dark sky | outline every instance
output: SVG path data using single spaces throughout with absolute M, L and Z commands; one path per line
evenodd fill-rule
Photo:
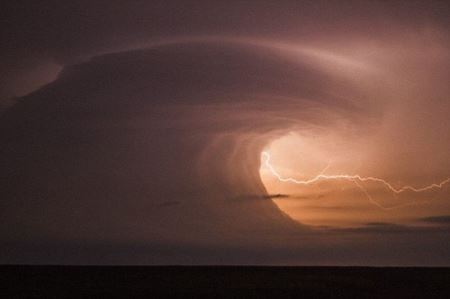
M 336 181 L 306 190 L 278 182 L 261 167 L 261 152 L 269 147 L 281 172 L 296 175 L 298 166 L 313 172 L 317 164 L 334 161 L 329 171 L 355 173 L 386 178 L 398 185 L 422 186 L 442 181 L 450 175 L 449 71 L 450 67 L 449 6 L 445 1 L 11 1 L 0 6 L 0 263 L 154 264 L 415 265 L 450 266 L 450 203 L 447 183 L 437 190 L 405 193 L 395 199 L 402 209 L 380 210 L 369 204 L 361 190 Z M 374 201 L 393 207 L 391 196 L 379 185 L 362 186 Z

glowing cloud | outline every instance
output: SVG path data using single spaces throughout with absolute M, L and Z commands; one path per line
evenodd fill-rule
M 323 180 L 347 180 L 353 182 L 362 190 L 369 200 L 370 202 L 383 209 L 390 209 L 405 206 L 404 204 L 391 207 L 386 207 L 375 201 L 365 188 L 360 184 L 366 182 L 376 182 L 383 185 L 395 194 L 399 194 L 407 191 L 419 193 L 436 189 L 441 189 L 442 187 L 450 182 L 450 178 L 445 179 L 439 183 L 435 183 L 421 187 L 417 187 L 406 185 L 396 189 L 392 184 L 383 179 L 376 177 L 363 177 L 357 174 L 355 175 L 344 174 L 330 175 L 322 174 L 327 170 L 328 166 L 319 174 L 310 179 L 304 180 L 300 180 L 290 177 L 284 177 L 279 173 L 276 170 L 270 162 L 271 156 L 267 151 L 262 152 L 264 166 L 270 171 L 270 173 L 282 182 L 287 182 L 302 185 L 307 185 L 316 183 Z

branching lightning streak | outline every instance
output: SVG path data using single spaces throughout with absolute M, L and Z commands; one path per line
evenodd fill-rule
M 323 174 L 325 170 L 313 178 L 305 180 L 300 180 L 289 177 L 284 177 L 276 171 L 270 162 L 271 157 L 268 152 L 262 152 L 264 165 L 270 172 L 274 176 L 281 182 L 287 182 L 302 185 L 309 185 L 322 180 L 347 180 L 353 182 L 356 186 L 362 190 L 369 200 L 372 203 L 382 209 L 390 209 L 396 207 L 385 207 L 375 201 L 367 191 L 361 184 L 364 182 L 375 182 L 383 184 L 384 186 L 395 194 L 399 194 L 406 191 L 417 192 L 415 193 L 436 189 L 441 189 L 442 187 L 450 182 L 450 177 L 438 183 L 434 183 L 423 187 L 416 187 L 408 185 L 397 188 L 385 180 L 377 177 L 363 177 L 359 175 L 337 174 L 339 175 L 327 175 Z

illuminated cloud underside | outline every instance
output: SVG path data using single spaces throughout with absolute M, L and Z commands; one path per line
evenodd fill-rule
M 361 184 L 365 182 L 376 182 L 380 183 L 394 193 L 399 194 L 408 191 L 419 193 L 436 189 L 440 189 L 450 182 L 450 177 L 438 183 L 434 183 L 423 187 L 415 187 L 407 185 L 399 188 L 396 188 L 386 181 L 380 178 L 372 177 L 362 177 L 359 175 L 351 175 L 345 174 L 329 175 L 323 174 L 324 170 L 319 174 L 312 178 L 307 180 L 300 180 L 289 177 L 284 177 L 276 171 L 270 162 L 270 154 L 266 151 L 262 152 L 263 162 L 265 166 L 279 181 L 292 183 L 300 185 L 308 185 L 313 184 L 321 180 L 347 180 L 355 183 L 362 190 L 369 200 L 371 202 L 378 207 L 384 209 L 392 209 L 404 206 L 408 204 L 390 207 L 385 207 L 375 201 L 367 191 Z

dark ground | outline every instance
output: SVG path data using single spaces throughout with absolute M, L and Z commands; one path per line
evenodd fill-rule
M 206 266 L 179 267 L 175 266 L 158 267 L 120 266 L 0 266 L 0 298 L 158 298 L 164 295 L 173 295 L 194 298 L 198 295 L 208 295 L 212 297 L 278 298 L 282 297 L 301 298 L 309 297 L 324 298 L 450 298 L 450 268 L 376 268 L 354 267 L 290 267 Z

